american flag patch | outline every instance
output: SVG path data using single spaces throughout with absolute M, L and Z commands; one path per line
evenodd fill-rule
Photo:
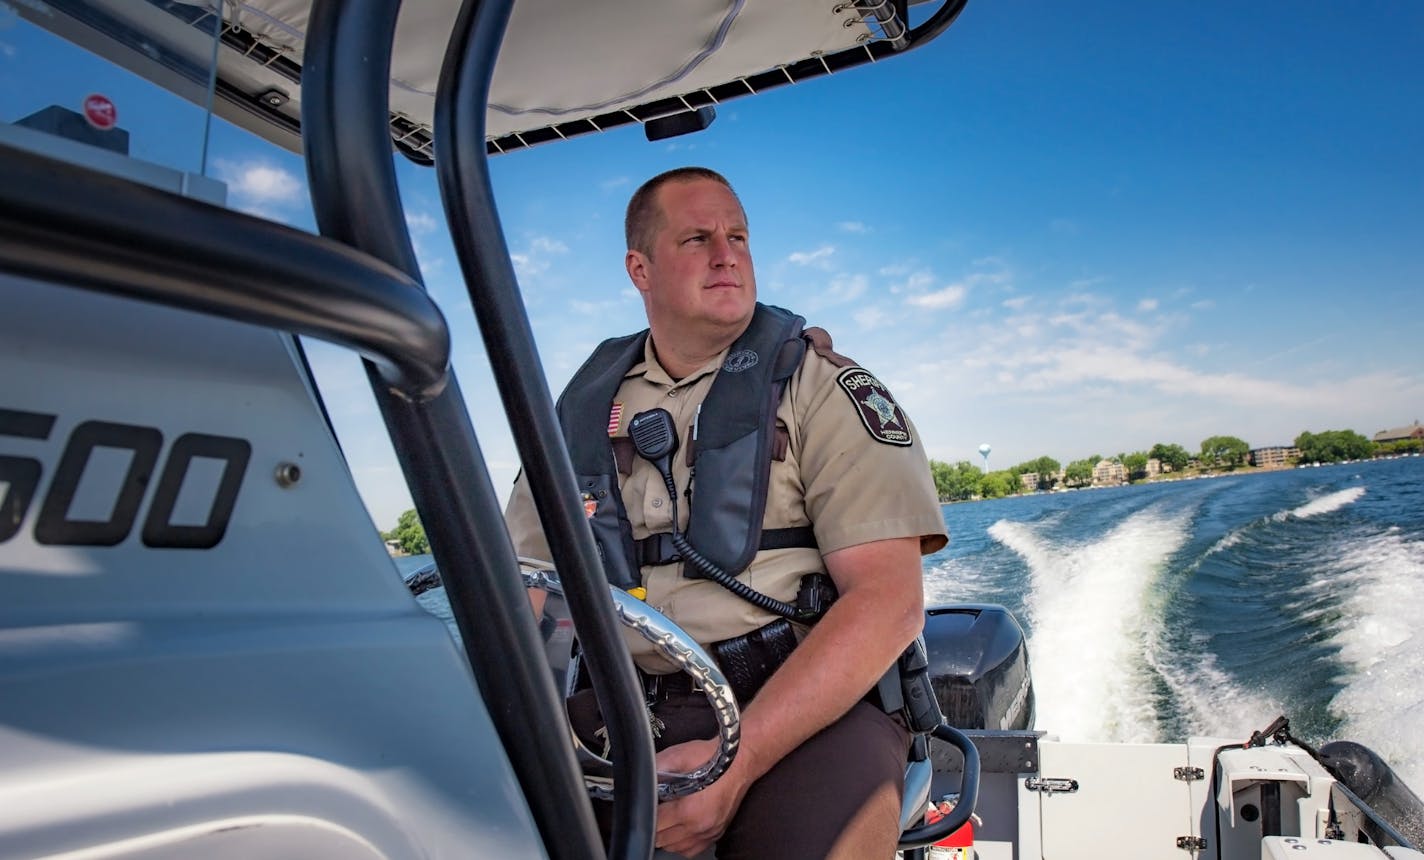
M 623 404 L 620 402 L 614 402 L 611 409 L 608 424 L 608 433 L 609 437 L 617 435 L 620 428 L 623 409 Z

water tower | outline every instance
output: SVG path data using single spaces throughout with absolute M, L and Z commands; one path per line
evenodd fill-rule
M 991 445 L 988 443 L 983 443 L 978 447 L 978 451 L 983 460 L 985 473 L 988 473 L 988 460 L 991 449 Z

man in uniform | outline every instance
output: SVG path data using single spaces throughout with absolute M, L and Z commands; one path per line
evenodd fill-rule
M 763 532 L 815 535 L 797 545 L 758 549 L 746 569 L 727 572 L 776 601 L 794 602 L 805 574 L 828 574 L 839 596 L 813 626 L 791 623 L 672 560 L 642 559 L 632 567 L 647 600 L 716 654 L 723 645 L 741 646 L 777 628 L 794 632 L 783 663 L 755 682 L 742 706 L 741 748 L 727 772 L 706 790 L 659 806 L 657 846 L 690 857 L 716 843 L 719 857 L 889 858 L 894 855 L 909 735 L 903 723 L 866 698 L 923 627 L 922 556 L 944 547 L 947 536 L 923 449 L 911 423 L 879 380 L 833 351 L 824 331 L 807 329 L 804 357 L 784 384 L 774 415 L 779 441 L 766 486 Z M 634 415 L 659 407 L 669 411 L 682 445 L 670 464 L 677 495 L 671 497 L 662 474 L 644 458 L 622 457 L 617 478 L 626 523 L 637 541 L 686 529 L 709 478 L 690 466 L 686 450 L 716 417 L 700 411 L 716 379 L 754 365 L 758 356 L 736 348 L 758 310 L 746 214 L 726 179 L 704 168 L 682 168 L 653 177 L 636 192 L 628 206 L 626 270 L 644 302 L 650 331 L 606 408 L 608 441 L 615 449 Z M 717 750 L 710 706 L 641 640 L 629 638 L 636 663 L 647 678 L 660 734 L 658 768 L 686 772 L 705 764 Z M 519 555 L 550 558 L 526 484 L 520 480 L 505 515 Z M 562 411 L 581 376 L 560 399 Z

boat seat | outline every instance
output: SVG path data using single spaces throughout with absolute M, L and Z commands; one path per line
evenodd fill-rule
M 910 761 L 906 768 L 905 786 L 900 821 L 901 833 L 920 824 L 924 816 L 929 801 L 933 770 L 931 759 L 926 757 L 917 761 Z

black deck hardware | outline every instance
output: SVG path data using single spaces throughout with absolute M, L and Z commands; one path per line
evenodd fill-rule
M 1175 767 L 1173 770 L 1173 779 L 1186 782 L 1201 780 L 1205 779 L 1205 771 L 1199 767 Z

